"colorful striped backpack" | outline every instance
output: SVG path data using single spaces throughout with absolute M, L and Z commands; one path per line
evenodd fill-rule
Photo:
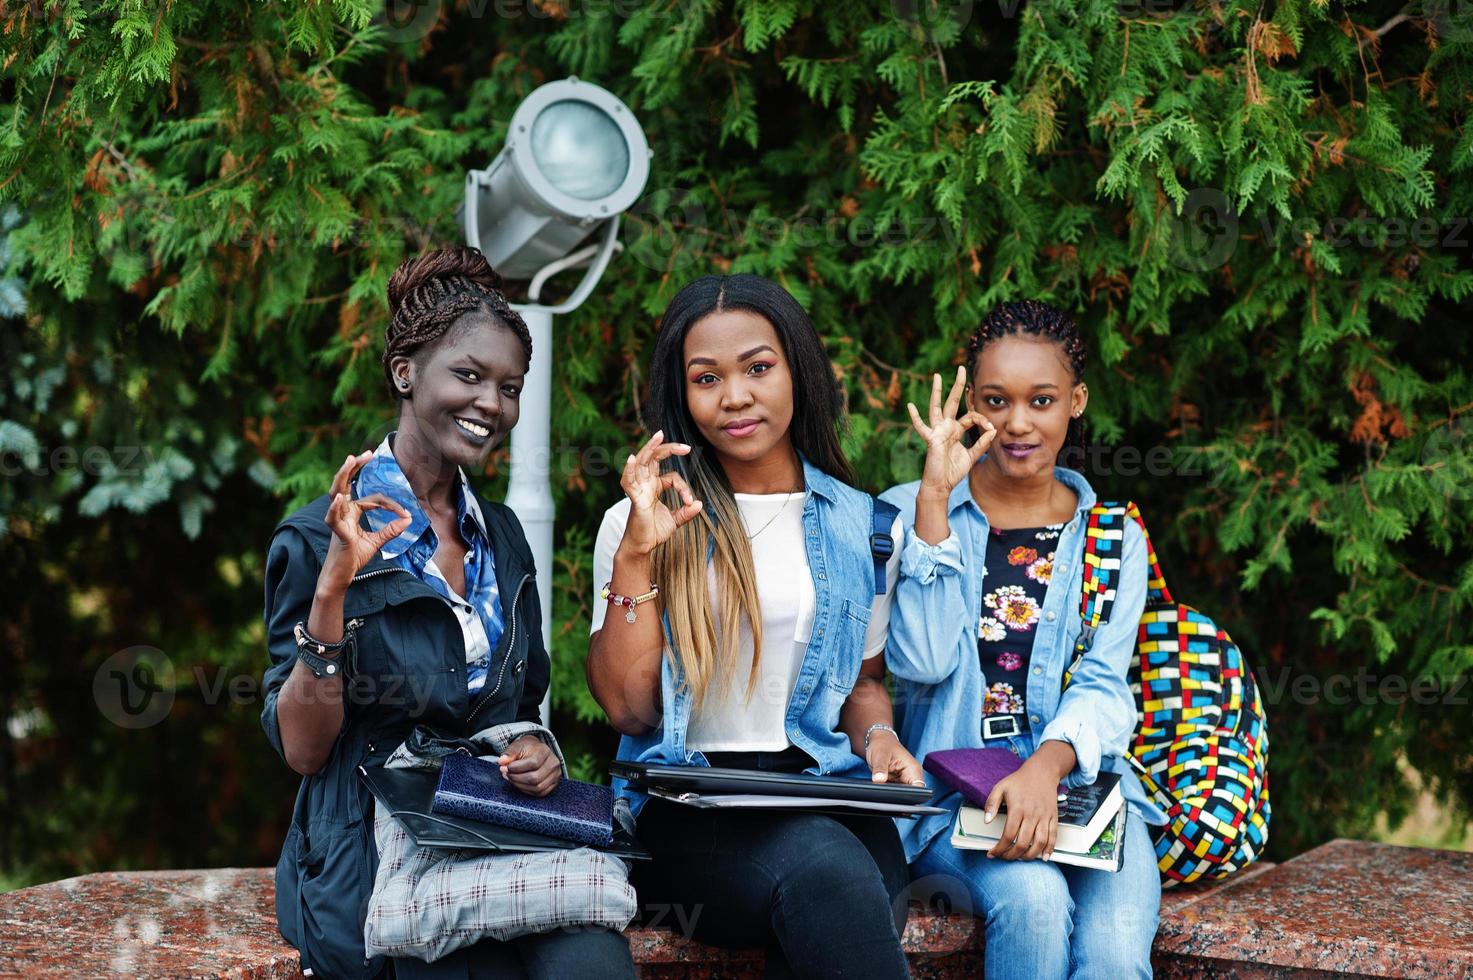
M 1261 696 L 1248 664 L 1227 633 L 1202 613 L 1173 599 L 1165 583 L 1143 519 L 1134 503 L 1096 505 L 1089 513 L 1084 559 L 1082 607 L 1083 628 L 1065 684 L 1109 616 L 1115 599 L 1126 521 L 1135 521 L 1145 535 L 1150 578 L 1129 678 L 1140 715 L 1129 759 L 1149 795 L 1170 820 L 1154 844 L 1165 885 L 1224 877 L 1253 863 L 1266 846 L 1270 809 L 1267 775 L 1268 734 Z

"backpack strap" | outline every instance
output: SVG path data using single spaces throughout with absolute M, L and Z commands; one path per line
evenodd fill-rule
M 887 587 L 886 565 L 896 549 L 896 543 L 892 534 L 893 525 L 900 512 L 896 506 L 878 498 L 872 498 L 873 506 L 873 519 L 870 543 L 874 564 L 874 591 L 876 596 L 884 595 Z
M 1081 607 L 1082 629 L 1076 645 L 1076 658 L 1089 651 L 1098 628 L 1109 620 L 1116 594 L 1127 509 L 1125 505 L 1106 503 L 1094 506 L 1087 515 L 1082 572 Z
M 1149 534 L 1139 510 L 1133 502 L 1099 504 L 1091 508 L 1086 529 L 1081 597 L 1082 630 L 1076 644 L 1075 655 L 1064 676 L 1065 685 L 1091 647 L 1098 629 L 1108 621 L 1115 602 L 1126 523 L 1133 520 L 1140 528 L 1145 538 L 1149 568 L 1147 604 L 1174 602 L 1165 583 Z

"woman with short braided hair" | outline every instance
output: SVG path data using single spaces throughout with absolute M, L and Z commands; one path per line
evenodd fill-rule
M 304 777 L 276 875 L 278 927 L 316 976 L 344 978 L 634 977 L 633 964 L 614 900 L 603 902 L 590 884 L 598 926 L 556 901 L 582 884 L 542 881 L 507 908 L 513 939 L 458 936 L 459 946 L 429 963 L 398 954 L 366 957 L 365 920 L 378 866 L 373 798 L 359 782 L 357 768 L 381 764 L 419 725 L 452 740 L 518 722 L 498 763 L 507 783 L 532 797 L 549 795 L 563 775 L 561 761 L 537 722 L 549 675 L 533 561 L 519 521 L 506 506 L 483 499 L 468 481 L 519 420 L 519 399 L 533 350 L 528 328 L 501 291 L 499 279 L 479 251 L 460 247 L 408 259 L 392 275 L 387 290 L 391 313 L 382 361 L 385 380 L 399 404 L 399 425 L 373 451 L 346 458 L 326 494 L 290 515 L 274 533 L 267 557 L 265 614 L 272 665 L 266 673 L 263 727 L 286 762 Z M 609 857 L 610 876 L 627 890 L 624 867 Z M 460 892 L 433 894 L 427 904 L 462 901 Z
M 382 365 L 391 393 L 402 399 L 409 391 L 395 378 L 393 364 L 396 358 L 411 356 L 440 338 L 453 325 L 462 332 L 488 322 L 502 326 L 513 333 L 524 348 L 528 365 L 532 354 L 532 340 L 524 320 L 510 305 L 501 290 L 501 280 L 477 249 L 466 247 L 436 251 L 405 261 L 392 276 L 386 289 L 393 318 L 387 328 Z
M 942 812 L 903 824 L 902 837 L 912 874 L 986 920 L 985 973 L 988 978 L 1146 978 L 1159 915 L 1160 881 L 1151 833 L 1166 821 L 1125 761 L 1138 715 L 1127 675 L 1147 594 L 1148 546 L 1140 526 L 1128 521 L 1117 556 L 1120 564 L 1112 614 L 1080 651 L 1086 537 L 1096 494 L 1084 477 L 1061 460 L 1067 450 L 1083 451 L 1082 420 L 1089 400 L 1084 343 L 1067 313 L 1037 300 L 999 304 L 977 326 L 945 402 L 940 375 L 934 376 L 927 419 L 911 404 L 910 420 L 926 445 L 922 478 L 881 495 L 900 509 L 907 528 L 886 656 L 903 712 L 901 738 L 919 758 L 937 750 L 990 748 L 1013 752 L 1023 763 L 995 785 L 982 811 L 1001 839 L 987 852 L 952 846 L 961 795 L 931 777 Z M 1054 861 L 1059 827 L 1058 788 L 1094 784 L 1102 771 L 1115 771 L 1128 810 L 1117 873 Z

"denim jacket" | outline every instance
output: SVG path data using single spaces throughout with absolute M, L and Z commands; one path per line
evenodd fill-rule
M 1126 527 L 1116 599 L 1109 621 L 1100 630 L 1062 698 L 1059 690 L 1083 625 L 1080 613 L 1085 528 L 1097 496 L 1080 473 L 1057 467 L 1054 475 L 1078 495 L 1077 510 L 1058 539 L 1052 579 L 1047 588 L 1034 641 L 1025 695 L 1030 727 L 1027 735 L 984 741 L 980 732 L 986 683 L 979 667 L 977 645 L 989 526 L 965 479 L 952 491 L 948 504 L 949 537 L 933 546 L 915 535 L 916 481 L 886 490 L 882 498 L 900 507 L 905 539 L 886 652 L 887 666 L 895 678 L 895 708 L 902 741 L 919 760 L 932 750 L 1005 745 L 1025 759 L 1045 740 L 1064 740 L 1075 750 L 1077 765 L 1064 781 L 1070 787 L 1093 783 L 1101 767 L 1122 773 L 1121 788 L 1128 803 L 1148 824 L 1166 824 L 1125 759 L 1137 722 L 1137 707 L 1126 678 L 1147 593 L 1148 564 L 1144 536 L 1132 521 Z M 908 860 L 913 861 L 937 835 L 950 831 L 961 797 L 927 774 L 927 780 L 951 813 L 898 821 Z
M 840 711 L 858 679 L 874 594 L 874 564 L 871 544 L 873 497 L 838 481 L 804 459 L 805 490 L 802 517 L 809 568 L 817 595 L 813 629 L 784 719 L 789 740 L 814 758 L 818 766 L 808 768 L 810 773 L 850 776 L 867 776 L 866 762 L 853 753 L 848 736 L 838 730 Z M 693 700 L 668 656 L 663 658 L 661 672 L 661 701 L 664 711 L 660 725 L 646 734 L 622 737 L 617 756 L 621 760 L 669 764 L 710 765 L 702 752 L 688 750 L 686 740 Z M 615 793 L 637 814 L 648 797 L 620 779 L 613 780 Z M 667 643 L 671 642 L 668 616 L 662 617 Z

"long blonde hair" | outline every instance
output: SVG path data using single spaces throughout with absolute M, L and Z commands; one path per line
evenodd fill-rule
M 763 642 L 762 620 L 751 549 L 733 494 L 718 466 L 713 466 L 708 453 L 692 452 L 693 464 L 685 467 L 693 493 L 703 502 L 703 511 L 652 553 L 654 579 L 661 584 L 661 598 L 668 616 L 672 645 L 666 652 L 680 668 L 680 675 L 699 710 L 713 687 L 723 696 L 729 692 L 740 653 L 742 620 L 751 627 L 753 654 L 744 697 L 749 698 L 756 683 Z M 721 596 L 721 625 L 717 632 L 708 589 L 707 543 L 711 543 L 711 560 L 717 595 Z M 670 500 L 670 506 L 679 507 L 679 500 Z
M 753 655 L 745 689 L 749 698 L 758 678 L 762 647 L 762 620 L 750 543 L 729 482 L 714 453 L 691 419 L 685 397 L 684 340 L 693 324 L 710 314 L 735 309 L 747 310 L 769 320 L 778 335 L 793 378 L 793 415 L 788 434 L 796 451 L 811 464 L 849 485 L 855 481 L 838 439 L 843 417 L 843 394 L 817 332 L 799 303 L 777 283 L 755 275 L 707 276 L 688 284 L 674 297 L 664 313 L 652 358 L 649 396 L 641 410 L 648 431 L 663 430 L 667 441 L 691 444 L 691 454 L 670 457 L 664 466 L 681 474 L 704 509 L 654 551 L 651 562 L 669 624 L 671 645 L 666 652 L 699 710 L 713 688 L 728 693 L 740 654 L 742 620 L 752 629 Z M 708 589 L 708 561 L 721 602 L 721 630 L 716 629 Z M 674 509 L 681 503 L 671 491 L 666 501 Z

